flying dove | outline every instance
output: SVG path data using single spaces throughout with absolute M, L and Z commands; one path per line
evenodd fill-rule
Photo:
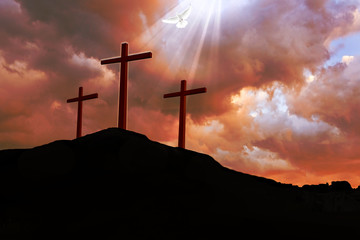
M 189 22 L 185 20 L 189 17 L 189 16 L 191 12 L 191 4 L 186 10 L 179 14 L 178 14 L 174 17 L 169 18 L 167 19 L 163 19 L 162 22 L 172 24 L 176 24 L 176 27 L 179 28 L 185 28 Z

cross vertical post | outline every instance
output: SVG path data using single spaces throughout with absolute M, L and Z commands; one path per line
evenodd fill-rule
M 77 125 L 76 138 L 78 138 L 82 136 L 82 119 L 83 101 L 92 99 L 97 98 L 98 98 L 98 94 L 97 93 L 83 96 L 83 87 L 79 87 L 78 97 L 76 98 L 69 99 L 68 98 L 67 103 L 76 102 L 78 102 L 78 108 L 77 121 Z
M 77 124 L 77 132 L 76 136 L 77 138 L 81 137 L 82 133 L 82 115 L 83 101 L 81 100 L 79 100 L 78 103 L 78 107 Z M 79 87 L 79 89 L 78 98 L 81 99 L 83 96 L 83 87 Z
M 103 65 L 105 64 L 120 63 L 120 78 L 119 101 L 118 124 L 118 128 L 126 129 L 127 111 L 127 89 L 128 67 L 128 62 L 132 61 L 145 59 L 152 58 L 152 52 L 146 52 L 128 55 L 128 42 L 123 42 L 121 49 L 121 57 L 115 57 L 101 60 L 101 64 Z
M 186 80 L 182 80 L 181 83 L 181 87 L 180 92 L 176 92 L 167 94 L 164 94 L 164 98 L 176 97 L 180 97 L 180 101 L 179 122 L 179 130 L 178 143 L 178 147 L 183 148 L 185 148 L 185 141 L 186 121 L 186 96 L 189 95 L 197 94 L 202 93 L 206 93 L 207 91 L 206 87 L 196 89 L 188 90 L 186 88 Z
M 186 96 L 185 94 L 181 94 L 180 97 L 180 103 L 179 122 L 179 130 L 178 143 L 179 147 L 185 148 L 185 140 L 186 122 Z M 186 91 L 186 80 L 182 80 L 181 83 L 181 91 L 182 93 Z
M 119 94 L 120 92 L 119 101 L 118 124 L 118 128 L 126 129 L 127 109 L 127 87 L 128 67 L 128 61 L 121 61 L 120 78 L 120 85 Z M 121 57 L 124 59 L 126 59 L 128 55 L 128 44 L 126 43 L 127 44 L 122 44 Z

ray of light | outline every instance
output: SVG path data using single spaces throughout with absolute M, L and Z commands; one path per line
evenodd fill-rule
M 217 73 L 218 70 L 219 56 L 220 37 L 221 31 L 221 11 L 216 11 L 215 21 L 214 24 L 214 28 L 212 37 L 212 41 L 213 47 L 211 50 L 210 56 L 211 60 L 211 66 L 210 71 L 211 69 L 211 75 L 215 75 L 212 73 Z M 217 9 L 222 9 L 222 0 L 218 0 L 220 1 L 217 1 Z
M 212 1 L 211 8 L 209 12 L 208 13 L 201 37 L 196 52 L 191 68 L 188 79 L 189 79 L 191 82 L 195 75 L 195 70 L 196 72 L 199 62 L 200 56 L 204 43 L 206 35 L 207 34 L 210 21 L 212 15 L 214 11 L 215 3 L 215 1 Z
M 189 20 L 190 24 L 189 28 L 183 29 L 186 31 L 176 31 L 176 36 L 175 40 L 177 41 L 177 49 L 174 56 L 171 61 L 169 67 L 169 71 L 175 72 L 175 75 L 180 75 L 184 78 L 189 78 L 189 69 L 191 69 L 192 60 L 196 53 L 196 47 L 195 43 L 197 42 L 199 37 L 198 35 L 203 27 L 204 11 L 207 7 L 208 2 L 198 1 L 197 4 L 193 8 L 193 17 Z
M 134 39 L 131 41 L 137 43 L 137 46 L 139 46 L 144 49 L 147 48 L 153 48 L 161 36 L 161 33 L 163 33 L 166 26 L 165 24 L 160 24 L 160 21 L 156 21 L 151 25 L 144 26 L 145 30 L 144 31 L 141 35 L 139 35 Z M 170 12 L 174 12 L 174 11 L 178 6 L 180 4 L 175 4 L 170 7 L 168 11 Z M 166 13 L 162 14 L 162 15 L 160 19 L 164 19 L 166 15 L 169 15 Z
M 198 0 L 192 2 L 193 10 L 188 20 L 189 23 L 185 29 L 176 29 L 175 25 L 162 23 L 161 19 L 171 17 L 184 10 L 191 3 L 188 1 L 181 1 L 175 6 L 171 7 L 171 11 L 164 15 L 156 22 L 150 25 L 144 26 L 144 32 L 135 39 L 136 45 L 142 51 L 150 49 L 154 52 L 154 61 L 162 61 L 163 69 L 161 79 L 177 80 L 184 79 L 191 81 L 196 75 L 200 66 L 211 70 L 205 74 L 207 75 L 215 73 L 218 60 L 219 50 L 222 10 L 222 0 Z M 204 63 L 200 63 L 202 54 L 209 54 L 210 61 Z M 203 51 L 206 42 L 211 44 L 209 52 Z M 147 23 L 145 16 L 141 16 L 144 18 L 143 24 Z

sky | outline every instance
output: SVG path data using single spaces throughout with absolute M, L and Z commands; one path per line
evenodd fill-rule
M 207 87 L 207 93 L 187 97 L 186 148 L 208 154 L 225 166 L 238 171 L 297 185 L 323 183 L 346 179 L 354 188 L 360 184 L 360 0 L 178 0 L 31 0 L 0 0 L 0 149 L 33 147 L 61 139 L 74 139 L 76 134 L 77 103 L 66 103 L 67 99 L 76 97 L 80 86 L 84 87 L 84 94 L 99 93 L 99 98 L 83 102 L 83 135 L 117 126 L 117 117 L 119 86 L 119 64 L 101 65 L 99 60 L 119 55 L 121 42 L 129 42 L 129 53 L 152 51 L 153 58 L 130 63 L 128 83 L 128 129 L 145 135 L 152 140 L 173 146 L 177 146 L 179 98 L 163 99 L 163 94 L 180 90 L 180 80 L 186 79 L 188 88 Z M 174 16 L 191 5 L 192 10 L 187 27 L 181 30 L 160 20 Z

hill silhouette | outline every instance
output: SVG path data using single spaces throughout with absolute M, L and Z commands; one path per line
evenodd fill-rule
M 204 238 L 216 236 L 225 238 L 236 235 L 240 237 L 245 235 L 256 236 L 263 234 L 267 236 L 306 236 L 317 233 L 321 235 L 340 233 L 357 234 L 360 221 L 360 194 L 358 189 L 354 189 L 346 182 L 335 182 L 331 184 L 311 185 L 300 187 L 281 183 L 268 179 L 234 171 L 224 167 L 207 155 L 183 149 L 171 147 L 150 140 L 144 135 L 116 128 L 111 128 L 73 140 L 61 140 L 30 149 L 0 150 L 0 239 L 68 239 L 69 237 L 107 239 L 150 239 L 167 239 Z

